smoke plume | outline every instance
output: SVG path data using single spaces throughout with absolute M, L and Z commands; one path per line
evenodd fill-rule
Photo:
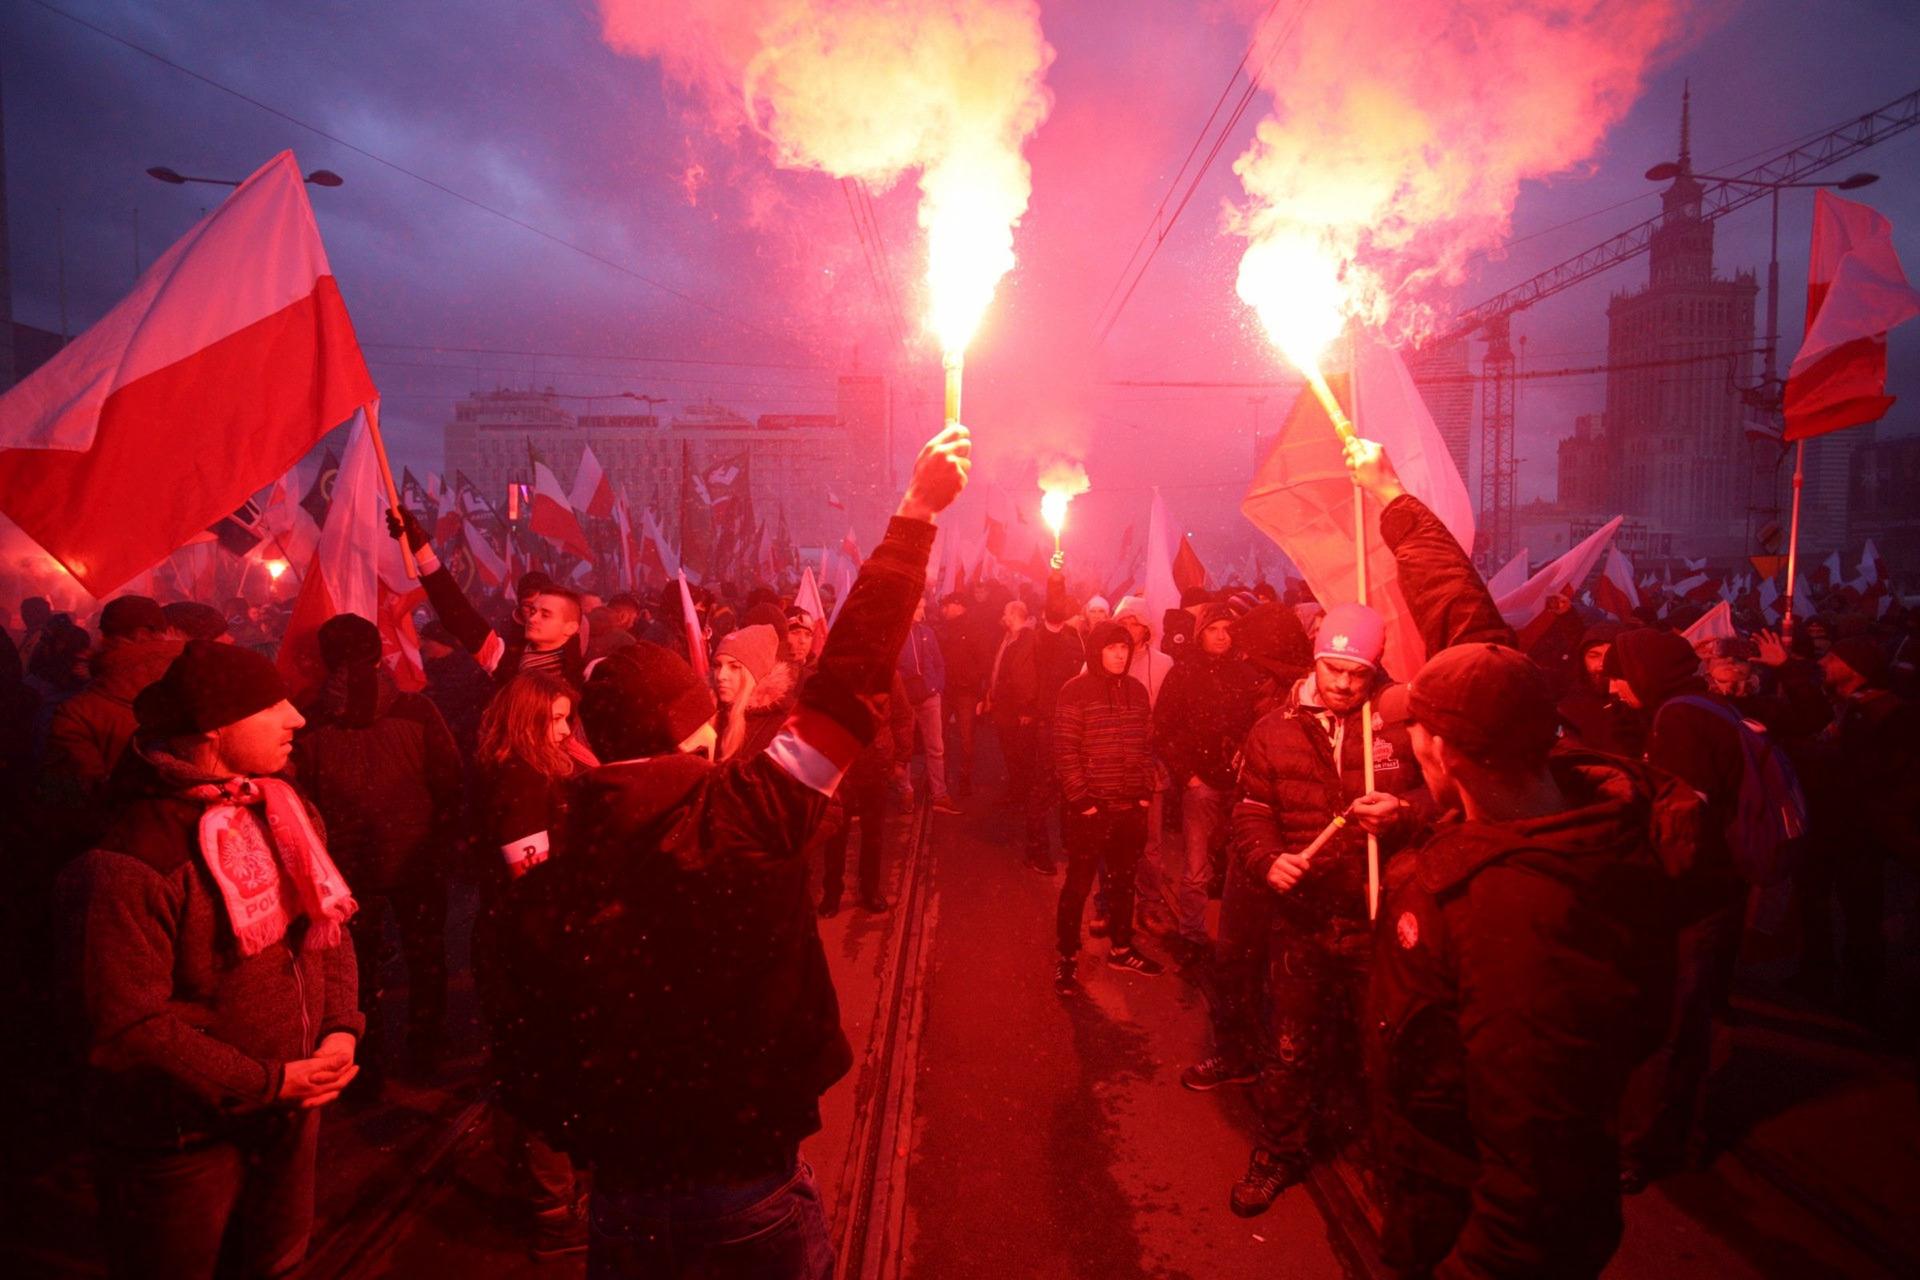
M 670 79 L 699 93 L 721 129 L 750 128 L 765 137 L 779 165 L 865 181 L 882 191 L 910 172 L 918 175 L 920 225 L 928 232 L 930 326 L 944 347 L 964 346 L 999 281 L 1013 265 L 1012 232 L 1027 209 L 1032 179 L 1021 147 L 1046 118 L 1052 102 L 1043 80 L 1054 53 L 1042 35 L 1036 0 L 738 0 L 672 6 L 653 0 L 599 0 L 605 40 L 619 52 L 660 59 Z
M 1274 309 L 1288 306 L 1287 296 L 1336 299 L 1345 313 L 1403 340 L 1431 330 L 1443 289 L 1461 282 L 1468 259 L 1505 239 L 1520 182 L 1572 170 L 1592 157 L 1606 133 L 1629 109 L 1653 65 L 1687 35 L 1704 0 L 1346 0 L 1340 3 L 1282 0 L 1254 57 L 1274 107 L 1235 166 L 1248 198 L 1228 213 L 1229 228 L 1249 241 L 1238 289 L 1274 330 Z M 1291 13 L 1299 25 L 1267 60 Z

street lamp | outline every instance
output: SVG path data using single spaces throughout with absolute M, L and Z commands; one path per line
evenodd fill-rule
M 183 185 L 189 183 L 198 183 L 237 187 L 241 181 L 180 174 L 172 168 L 156 165 L 145 170 L 149 176 L 159 181 L 172 185 Z M 342 186 L 345 180 L 335 172 L 324 169 L 318 169 L 306 175 L 304 181 L 313 185 L 332 188 Z

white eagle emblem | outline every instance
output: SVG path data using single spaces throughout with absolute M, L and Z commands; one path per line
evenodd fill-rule
M 1349 648 L 1349 637 L 1343 634 L 1337 634 L 1332 637 L 1331 641 L 1333 649 L 1344 651 Z

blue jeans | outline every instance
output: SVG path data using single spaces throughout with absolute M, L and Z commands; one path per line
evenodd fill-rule
M 1182 865 L 1176 888 L 1175 910 L 1181 937 L 1192 944 L 1208 943 L 1205 921 L 1209 885 L 1214 867 L 1213 839 L 1226 825 L 1228 793 L 1203 784 L 1183 786 L 1181 797 L 1183 825 Z
M 809 1164 L 802 1159 L 794 1170 L 747 1184 L 670 1193 L 594 1188 L 589 1207 L 590 1238 L 587 1273 L 589 1280 L 830 1280 L 835 1259 L 827 1222 Z

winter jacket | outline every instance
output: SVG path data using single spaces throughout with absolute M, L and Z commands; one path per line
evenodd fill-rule
M 946 689 L 976 701 L 984 694 L 1000 632 L 977 623 L 975 613 L 970 610 L 956 619 L 944 619 L 934 626 L 946 672 Z
M 65 701 L 54 715 L 50 726 L 45 769 L 49 775 L 71 783 L 88 799 L 98 800 L 138 726 L 132 703 L 137 694 L 161 677 L 184 645 L 174 638 L 109 642 L 92 660 L 92 680 L 82 691 Z
M 498 684 L 504 684 L 520 671 L 527 650 L 524 636 L 505 637 L 493 629 L 468 599 L 450 573 L 428 547 L 421 550 L 421 586 L 440 621 Z M 561 647 L 558 667 L 552 671 L 577 691 L 584 687 L 586 661 L 581 633 L 576 633 Z
M 463 760 L 471 762 L 474 757 L 480 723 L 496 689 L 492 679 L 470 654 L 456 650 L 438 658 L 425 658 L 422 665 L 426 681 L 425 694 L 440 712 L 461 752 Z
M 1198 775 L 1207 786 L 1220 791 L 1231 789 L 1235 776 L 1234 763 L 1253 721 L 1261 680 L 1253 665 L 1232 653 L 1210 657 L 1194 649 L 1173 665 L 1154 707 L 1154 744 L 1162 762 L 1168 767 L 1176 787 L 1185 787 L 1188 778 Z
M 1023 717 L 1046 722 L 1052 718 L 1061 688 L 1081 670 L 1086 658 L 1079 634 L 1063 624 L 1056 632 L 1043 624 L 1026 628 L 1007 648 L 1000 660 L 1000 672 L 991 697 L 993 717 L 1005 727 Z
M 900 656 L 899 668 L 909 700 L 916 705 L 944 692 L 946 681 L 946 668 L 940 645 L 931 627 L 923 623 L 915 623 Z
M 757 681 L 742 713 L 747 717 L 747 728 L 737 755 L 741 758 L 748 758 L 765 750 L 790 716 L 804 680 L 802 668 L 790 662 L 777 662 L 765 680 Z M 717 727 L 724 731 L 726 719 L 735 713 L 730 707 L 721 709 Z
M 240 954 L 221 894 L 198 851 L 201 803 L 175 796 L 145 759 L 129 754 L 113 784 L 124 804 L 101 843 L 66 868 L 57 890 L 68 972 L 74 982 L 89 1073 L 90 1117 L 101 1142 L 135 1150 L 181 1149 L 228 1132 L 248 1114 L 268 1107 L 281 1089 L 285 1063 L 310 1056 L 323 1038 L 336 1031 L 363 1033 L 354 950 L 349 936 L 326 948 L 302 946 L 303 923 L 297 921 L 286 938 L 247 958 Z
M 789 1167 L 797 1142 L 819 1128 L 818 1096 L 848 1071 L 852 1061 L 812 907 L 806 850 L 846 766 L 877 731 L 933 541 L 933 525 L 896 518 L 863 567 L 792 716 L 765 751 L 719 763 L 680 753 L 603 765 L 580 780 L 571 801 L 568 854 L 513 885 L 504 906 L 502 947 L 518 965 L 505 1005 L 494 1010 L 505 1101 L 514 1114 L 621 1185 L 663 1188 L 758 1176 Z
M 1148 799 L 1152 793 L 1151 710 L 1146 687 L 1130 675 L 1111 676 L 1103 669 L 1091 669 L 1069 681 L 1059 692 L 1053 726 L 1052 748 L 1062 794 L 1068 807 L 1079 812 L 1091 804 L 1124 806 Z M 1125 631 L 1113 623 L 1094 630 L 1095 639 L 1109 633 L 1125 639 Z M 1094 648 L 1092 661 L 1099 664 L 1099 649 Z
M 400 692 L 383 666 L 345 667 L 330 673 L 309 713 L 309 724 L 295 739 L 294 773 L 329 827 L 329 850 L 351 887 L 367 898 L 428 880 L 443 869 L 436 860 L 451 846 L 460 826 L 463 784 L 459 750 L 437 709 L 424 695 Z
M 1262 718 L 1248 734 L 1240 768 L 1238 797 L 1232 813 L 1233 851 L 1245 882 L 1261 886 L 1278 854 L 1302 850 L 1365 789 L 1361 709 L 1337 719 L 1333 735 L 1325 726 L 1311 674 L 1295 684 L 1284 706 Z M 1274 895 L 1275 922 L 1296 930 L 1342 933 L 1363 932 L 1367 915 L 1366 835 L 1355 823 L 1343 829 L 1317 853 L 1301 880 L 1284 894 Z M 1427 807 L 1423 781 L 1409 741 L 1406 688 L 1381 674 L 1377 677 L 1372 702 L 1375 789 L 1399 796 L 1423 811 Z M 1401 825 L 1381 838 L 1383 856 L 1400 849 L 1418 825 L 1415 809 L 1408 809 Z
M 1886 852 L 1905 858 L 1911 865 L 1920 859 L 1920 754 L 1920 710 L 1911 702 L 1885 689 L 1870 689 L 1842 702 L 1831 727 L 1818 743 L 1825 803 L 1844 826 Z
M 1699 806 L 1684 782 L 1645 766 L 1562 744 L 1550 765 L 1572 808 L 1546 817 L 1500 824 L 1449 821 L 1411 858 L 1394 862 L 1377 928 L 1367 1019 L 1376 1124 L 1388 1158 L 1386 1258 L 1392 1266 L 1433 1265 L 1435 1276 L 1596 1276 L 1617 1246 L 1621 1231 L 1615 1120 L 1629 1074 L 1663 1030 L 1673 951 L 1672 891 L 1665 864 L 1689 862 L 1699 831 Z
M 1570 806 L 1557 814 L 1499 824 L 1446 819 L 1415 854 L 1393 865 L 1377 929 L 1366 1025 L 1376 1128 L 1388 1163 L 1385 1247 L 1391 1265 L 1434 1268 L 1435 1276 L 1596 1276 L 1617 1245 L 1621 1228 L 1614 1125 L 1629 1073 L 1664 1029 L 1677 913 L 1674 872 L 1693 863 L 1704 830 L 1702 805 L 1685 782 L 1659 770 L 1561 743 L 1548 764 Z M 1403 495 L 1382 513 L 1382 535 L 1396 554 L 1397 577 L 1430 653 L 1467 641 L 1514 644 L 1480 578 L 1444 526 L 1416 499 Z

